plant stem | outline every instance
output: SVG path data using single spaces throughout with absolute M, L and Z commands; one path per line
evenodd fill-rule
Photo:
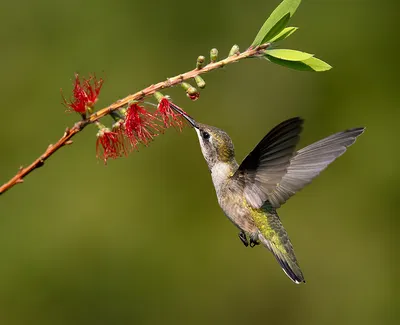
M 132 101 L 140 101 L 147 97 L 152 95 L 157 91 L 169 88 L 179 84 L 186 80 L 192 79 L 199 75 L 207 73 L 243 59 L 248 58 L 256 57 L 263 54 L 264 50 L 269 47 L 269 43 L 254 48 L 250 48 L 242 53 L 235 54 L 224 59 L 204 66 L 200 69 L 196 68 L 187 72 L 168 79 L 164 81 L 149 86 L 142 90 L 117 101 L 110 105 L 90 115 L 89 117 L 74 124 L 73 128 L 67 128 L 62 137 L 54 144 L 49 145 L 45 152 L 29 165 L 25 168 L 21 167 L 17 173 L 7 182 L 0 187 L 0 195 L 8 190 L 18 183 L 22 183 L 24 178 L 34 170 L 44 165 L 44 162 L 57 151 L 61 148 L 66 145 L 72 144 L 71 138 L 75 135 L 83 130 L 87 125 L 95 122 L 114 111 L 124 106 Z

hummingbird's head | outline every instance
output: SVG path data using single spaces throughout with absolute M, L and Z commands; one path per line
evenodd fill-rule
M 210 170 L 214 167 L 215 164 L 219 162 L 230 163 L 234 158 L 234 147 L 232 141 L 226 132 L 213 126 L 209 126 L 204 124 L 198 123 L 193 119 L 185 113 L 178 107 L 171 103 L 171 107 L 182 115 L 192 126 L 195 130 L 198 136 L 201 149 L 203 155 L 207 163 Z
M 201 149 L 203 155 L 207 163 L 210 171 L 216 163 L 221 162 L 230 163 L 234 158 L 234 147 L 232 142 L 230 138 L 226 132 L 213 126 L 209 126 L 204 124 L 196 123 L 195 130 L 198 136 Z

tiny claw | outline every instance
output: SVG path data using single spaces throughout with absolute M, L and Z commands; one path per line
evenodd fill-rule
M 245 232 L 241 231 L 238 235 L 240 239 L 246 248 L 249 245 Z
M 67 140 L 65 143 L 65 145 L 69 145 L 73 143 L 73 141 L 71 140 Z
M 260 244 L 258 240 L 257 239 L 253 239 L 250 235 L 250 247 L 253 248 L 258 245 Z
M 22 179 L 18 179 L 16 182 L 16 184 L 22 183 L 25 181 Z

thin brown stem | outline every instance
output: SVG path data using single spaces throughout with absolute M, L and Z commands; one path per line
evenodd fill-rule
M 117 101 L 114 103 L 92 114 L 87 118 L 76 123 L 72 128 L 68 128 L 60 139 L 54 144 L 49 145 L 45 152 L 28 166 L 24 168 L 22 166 L 19 170 L 11 179 L 0 187 L 0 194 L 2 194 L 18 183 L 22 183 L 24 178 L 34 170 L 44 165 L 44 162 L 57 151 L 64 146 L 72 143 L 71 138 L 84 129 L 87 125 L 95 122 L 114 111 L 124 106 L 130 102 L 142 100 L 146 97 L 153 95 L 155 92 L 172 87 L 181 83 L 186 80 L 192 79 L 199 75 L 204 74 L 246 58 L 256 57 L 262 54 L 269 44 L 264 44 L 254 48 L 250 48 L 242 53 L 236 54 L 214 63 L 210 63 L 200 69 L 196 68 L 192 70 L 168 79 L 165 81 L 151 85 L 144 89 Z

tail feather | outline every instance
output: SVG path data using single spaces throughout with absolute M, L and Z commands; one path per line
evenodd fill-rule
M 264 246 L 270 250 L 278 262 L 285 273 L 291 280 L 297 284 L 303 282 L 305 283 L 304 277 L 296 258 L 292 244 L 286 231 L 281 222 L 279 217 L 274 209 L 271 210 L 272 207 L 264 206 L 263 217 L 255 220 L 259 229 L 258 234 L 258 238 Z
M 289 242 L 291 248 L 289 252 L 283 252 L 275 245 L 270 241 L 265 238 L 262 234 L 259 234 L 259 238 L 263 245 L 269 249 L 273 254 L 280 265 L 282 269 L 289 278 L 296 284 L 305 283 L 304 277 L 294 254 L 293 248 Z
M 284 244 L 285 249 L 283 249 L 271 241 L 267 240 L 260 232 L 259 239 L 265 247 L 267 247 L 273 254 L 278 262 L 285 273 L 291 280 L 297 284 L 305 283 L 305 279 L 295 256 L 293 248 L 289 240 L 285 246 Z

